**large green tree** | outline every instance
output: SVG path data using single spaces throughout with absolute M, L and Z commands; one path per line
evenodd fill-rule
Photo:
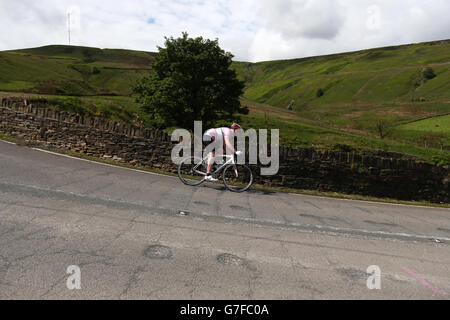
M 246 111 L 240 105 L 239 97 L 243 93 L 244 83 L 237 79 L 235 71 L 231 69 L 233 55 L 221 49 L 217 39 L 213 41 L 201 37 L 189 38 L 187 33 L 183 33 L 181 38 L 165 38 L 165 48 L 158 47 L 159 52 L 152 66 L 154 73 L 151 77 L 144 78 L 138 82 L 134 89 L 137 94 L 137 102 L 141 104 L 141 109 L 148 115 L 153 125 L 164 128 L 165 127 L 174 126 L 192 129 L 195 121 L 203 121 L 204 127 L 212 125 L 218 120 L 233 120 L 233 114 Z

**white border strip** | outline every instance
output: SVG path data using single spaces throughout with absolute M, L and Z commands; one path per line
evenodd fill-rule
M 178 180 L 178 177 L 167 175 L 152 172 L 136 169 L 125 167 L 122 166 L 109 164 L 91 160 L 76 157 L 68 155 L 58 153 L 50 151 L 37 148 L 30 148 L 33 150 L 39 151 L 50 154 L 64 157 L 72 159 L 79 160 L 87 162 L 96 164 L 115 168 L 119 168 L 147 174 L 155 175 L 165 177 L 177 178 Z
M 8 144 L 17 145 L 16 143 L 3 140 L 0 139 L 0 141 Z
M 130 168 L 116 165 L 109 164 L 91 160 L 81 158 L 59 153 L 37 148 L 30 148 L 30 149 L 50 154 L 54 155 L 68 158 L 72 159 L 79 160 L 95 164 L 111 167 L 115 168 L 119 168 L 133 171 L 141 173 L 143 173 L 160 176 L 175 178 L 178 178 L 173 176 L 161 174 L 156 173 L 147 171 Z M 0 139 L 0 142 L 3 142 L 8 144 L 17 145 L 17 143 L 7 141 L 3 140 Z

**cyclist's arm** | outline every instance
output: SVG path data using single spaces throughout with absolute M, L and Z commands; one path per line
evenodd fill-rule
M 233 153 L 236 153 L 236 149 L 235 149 L 230 141 L 230 137 L 229 136 L 225 136 L 224 139 L 225 139 L 225 143 L 227 150 L 233 150 Z

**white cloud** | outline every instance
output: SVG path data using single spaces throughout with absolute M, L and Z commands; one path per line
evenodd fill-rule
M 262 0 L 262 6 L 261 15 L 265 20 L 265 27 L 280 32 L 285 38 L 298 38 L 298 37 L 330 39 L 334 38 L 338 33 L 343 22 L 342 9 L 338 1 L 332 0 L 280 0 L 276 1 L 268 0 Z
M 306 5 L 298 6 L 293 10 L 293 4 L 306 4 L 307 0 L 278 0 L 272 7 L 276 6 L 278 9 L 269 10 L 271 6 L 263 7 L 261 16 L 265 17 L 264 24 L 260 29 L 252 44 L 249 56 L 251 61 L 278 59 L 320 55 L 378 47 L 444 39 L 450 39 L 450 20 L 446 16 L 450 9 L 450 0 L 430 0 L 426 1 L 412 0 L 335 0 L 332 5 L 325 1 L 320 0 L 320 6 L 310 10 Z M 298 19 L 298 26 L 293 22 L 295 17 L 301 17 L 305 15 L 311 20 L 304 20 Z M 323 9 L 322 14 L 313 14 L 318 7 Z M 283 16 L 281 7 L 288 12 Z M 318 22 L 317 26 L 314 21 Z
M 289 54 L 291 53 L 292 49 L 288 42 L 283 39 L 281 34 L 273 31 L 262 28 L 256 34 L 254 38 L 249 52 L 251 56 L 253 61 L 258 61 L 267 60 L 267 57 L 272 57 L 276 59 L 280 58 L 290 58 Z
M 447 16 L 450 11 L 450 1 L 446 0 L 259 0 L 132 0 L 125 1 L 111 0 L 73 0 L 69 2 L 57 0 L 0 0 L 0 50 L 33 47 L 51 44 L 64 44 L 68 43 L 67 24 L 67 13 L 70 7 L 79 9 L 79 26 L 73 16 L 72 44 L 107 48 L 124 48 L 153 51 L 164 44 L 164 36 L 179 36 L 186 30 L 190 35 L 213 39 L 218 38 L 221 46 L 234 54 L 236 60 L 254 61 L 293 58 L 362 49 L 381 46 L 450 38 L 450 20 Z

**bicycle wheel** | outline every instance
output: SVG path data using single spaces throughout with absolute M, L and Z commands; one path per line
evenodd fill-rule
M 195 186 L 199 185 L 203 183 L 206 176 L 207 169 L 207 165 L 203 159 L 196 157 L 188 157 L 181 162 L 178 168 L 178 175 L 181 181 L 186 185 Z
M 253 180 L 253 175 L 249 167 L 245 165 L 235 164 L 237 165 L 229 165 L 224 169 L 223 174 L 223 181 L 226 188 L 233 192 L 243 192 L 249 189 L 252 184 Z

